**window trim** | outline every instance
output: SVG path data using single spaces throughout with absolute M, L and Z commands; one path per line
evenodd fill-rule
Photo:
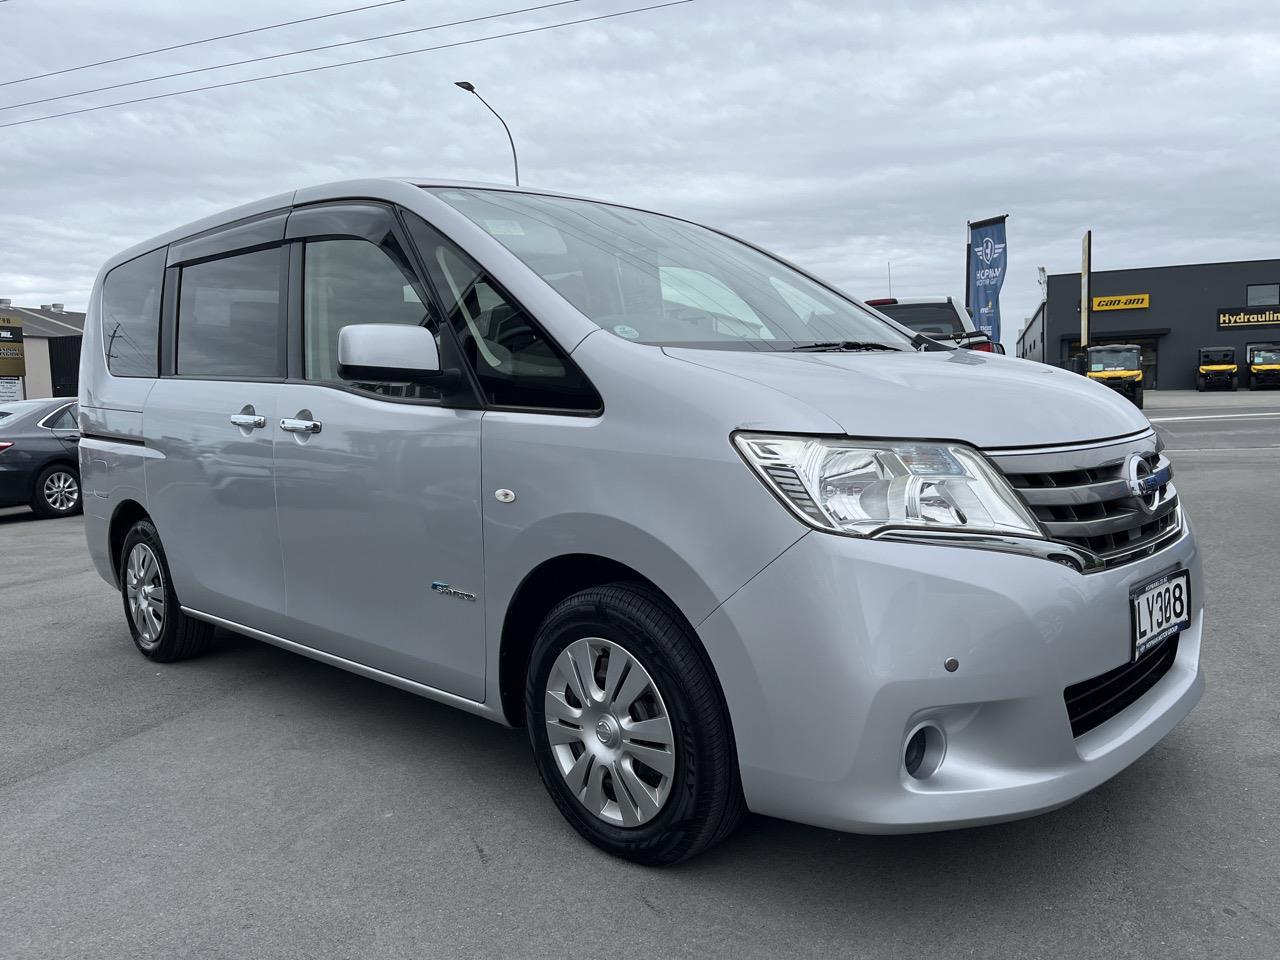
M 586 372 L 572 357 L 574 351 L 566 349 L 522 302 L 510 293 L 505 286 L 464 247 L 426 217 L 397 205 L 395 209 L 403 233 L 410 241 L 408 248 L 415 268 L 435 302 L 440 315 L 445 321 L 440 325 L 447 330 L 464 374 L 471 383 L 482 409 L 514 413 L 593 418 L 603 417 L 605 410 L 604 397 Z M 480 267 L 492 288 L 509 303 L 524 313 L 538 332 L 555 346 L 578 371 L 599 400 L 599 405 L 593 410 L 547 407 L 534 407 L 498 404 L 490 401 L 476 373 L 464 356 L 453 325 L 447 321 L 450 312 L 444 307 L 446 303 L 425 265 L 422 254 L 403 219 L 407 213 L 415 216 Z M 593 335 L 596 331 L 590 331 L 587 336 Z
M 170 343 L 170 349 L 162 352 L 164 360 L 161 366 L 161 376 L 168 379 L 196 381 L 261 383 L 281 383 L 287 381 L 288 373 L 290 334 L 288 325 L 289 287 L 291 258 L 287 249 L 288 243 L 277 241 L 272 243 L 234 250 L 170 265 L 166 268 L 165 285 L 162 294 L 161 343 Z M 182 275 L 187 268 L 270 250 L 279 250 L 277 321 L 277 353 L 279 373 L 269 377 L 233 375 L 187 374 L 179 372 L 177 367 Z

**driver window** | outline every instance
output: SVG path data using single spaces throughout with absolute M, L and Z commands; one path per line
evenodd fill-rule
M 339 383 L 337 346 L 340 329 L 351 323 L 391 323 L 434 327 L 429 310 L 424 304 L 412 274 L 397 249 L 388 249 L 361 238 L 308 241 L 305 246 L 304 341 L 304 370 L 307 381 Z M 438 399 L 438 389 L 429 385 L 377 384 L 349 384 L 385 396 Z
M 602 405 L 599 396 L 578 368 L 517 303 L 510 299 L 468 255 L 414 215 L 406 215 L 408 226 L 446 311 L 448 320 L 458 337 L 465 358 L 472 367 L 489 402 L 499 406 L 596 412 Z

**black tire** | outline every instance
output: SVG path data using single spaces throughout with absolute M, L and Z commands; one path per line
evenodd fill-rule
M 1133 402 L 1138 409 L 1143 409 L 1144 401 L 1144 389 L 1140 386 L 1135 389 Z
M 167 560 L 156 529 L 149 520 L 138 520 L 124 538 L 119 563 L 120 588 L 126 618 L 135 647 L 148 659 L 158 662 L 171 662 L 197 656 L 208 647 L 214 633 L 212 625 L 193 619 L 182 612 L 173 587 Z M 142 546 L 150 552 L 158 573 L 158 587 L 152 591 L 163 595 L 163 603 L 158 632 L 151 636 L 150 629 L 140 629 L 130 598 L 130 589 L 136 582 L 130 567 L 130 560 L 136 547 Z M 139 616 L 147 619 L 146 611 L 140 611 Z
M 730 722 L 716 679 L 701 646 L 666 599 L 640 584 L 620 583 L 586 589 L 562 601 L 547 615 L 536 636 L 526 680 L 525 710 L 534 757 L 542 781 L 562 814 L 585 839 L 615 856 L 648 865 L 668 865 L 686 859 L 721 841 L 737 827 L 746 811 Z M 568 645 L 586 638 L 600 638 L 622 648 L 653 679 L 670 722 L 675 758 L 666 800 L 651 819 L 636 826 L 613 825 L 590 811 L 570 788 L 554 754 L 548 734 L 545 703 L 552 667 Z
M 1204 381 L 1201 379 L 1197 379 L 1197 383 L 1196 386 L 1197 392 L 1203 392 L 1205 388 Z
M 37 479 L 32 493 L 31 508 L 38 516 L 49 518 L 70 516 L 80 513 L 83 508 L 82 492 L 78 470 L 64 464 L 53 464 L 41 472 Z M 66 500 L 67 496 L 74 497 L 69 504 Z
M 1231 392 L 1237 392 L 1238 388 L 1237 379 L 1233 378 L 1230 383 L 1230 388 Z

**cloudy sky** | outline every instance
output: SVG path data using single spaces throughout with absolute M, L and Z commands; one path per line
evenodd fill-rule
M 231 205 L 311 183 L 369 175 L 431 175 L 493 181 L 510 178 L 510 156 L 501 127 L 453 81 L 469 78 L 508 119 L 518 142 L 524 183 L 647 206 L 721 226 L 776 250 L 863 297 L 885 295 L 889 260 L 896 296 L 962 294 L 965 221 L 1008 212 L 1010 263 L 1002 301 L 1007 344 L 1039 301 L 1036 266 L 1054 273 L 1078 269 L 1080 235 L 1093 228 L 1095 269 L 1278 256 L 1276 211 L 1280 204 L 1280 3 L 1256 2 L 804 2 L 696 0 L 682 5 L 590 23 L 0 129 L 0 293 L 23 305 L 60 301 L 83 310 L 97 268 L 108 255 L 156 233 Z M 372 0 L 261 0 L 194 5 L 161 0 L 0 0 L 0 81 L 368 3 Z M 405 0 L 375 9 L 28 82 L 0 85 L 0 107 L 163 74 L 537 5 L 541 0 Z M 578 0 L 549 9 L 0 111 L 1 124 L 118 100 L 498 34 L 644 6 L 661 0 Z

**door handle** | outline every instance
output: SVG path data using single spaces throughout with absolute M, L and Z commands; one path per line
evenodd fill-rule
M 320 432 L 323 424 L 319 421 L 306 419 L 285 418 L 280 420 L 280 427 L 283 431 L 294 433 L 315 434 Z
M 230 423 L 239 427 L 248 429 L 261 428 L 265 427 L 266 423 L 265 416 L 242 413 L 238 414 L 234 414 L 229 417 Z

